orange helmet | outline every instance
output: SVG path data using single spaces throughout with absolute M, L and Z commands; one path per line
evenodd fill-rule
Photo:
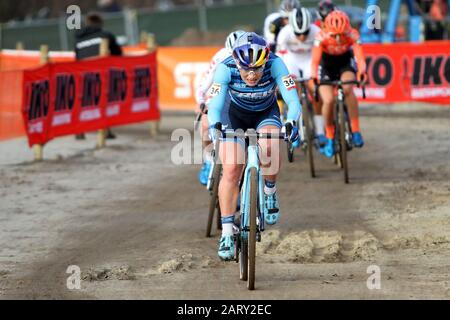
M 337 34 L 342 34 L 347 31 L 350 27 L 350 21 L 348 16 L 345 12 L 337 10 L 336 10 L 329 13 L 325 20 L 325 30 L 330 33 Z

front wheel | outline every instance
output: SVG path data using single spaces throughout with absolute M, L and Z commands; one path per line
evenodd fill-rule
M 218 196 L 218 191 L 222 166 L 221 164 L 217 163 L 214 168 L 213 176 L 213 185 L 212 189 L 211 194 L 209 209 L 208 219 L 206 231 L 206 237 L 210 237 L 211 236 L 211 232 L 214 215 L 214 214 L 217 208 L 218 213 L 217 214 L 217 220 L 218 218 L 217 224 L 219 227 L 220 215 L 220 208 Z
M 291 164 L 294 160 L 294 148 L 291 142 L 289 141 L 286 143 L 287 147 L 287 152 L 288 160 Z
M 247 286 L 249 290 L 254 290 L 255 286 L 255 278 L 256 256 L 256 233 L 257 229 L 256 222 L 258 203 L 258 176 L 256 168 L 251 168 L 250 173 L 250 182 L 251 186 L 250 191 L 250 205 L 249 226 L 250 228 L 248 240 L 248 281 Z
M 344 170 L 344 181 L 347 185 L 349 182 L 349 172 L 347 157 L 347 152 L 346 131 L 347 127 L 346 126 L 346 119 L 345 114 L 344 105 L 341 101 L 339 104 L 339 134 L 340 154 L 341 166 Z

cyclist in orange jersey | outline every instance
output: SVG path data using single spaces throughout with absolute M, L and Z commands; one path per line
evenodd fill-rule
M 359 35 L 358 31 L 352 28 L 348 17 L 344 12 L 336 10 L 329 13 L 325 20 L 324 27 L 316 36 L 314 46 L 312 52 L 312 61 L 311 76 L 317 84 L 321 80 L 335 81 L 340 79 L 344 81 L 350 81 L 355 80 L 364 82 L 367 78 L 366 71 L 366 64 L 362 48 L 360 44 Z M 332 157 L 335 153 L 333 140 L 335 128 L 333 120 L 334 118 L 333 114 L 335 101 L 334 88 L 330 86 L 322 86 L 318 89 L 323 102 L 323 114 L 325 119 L 327 143 L 321 151 L 328 157 Z M 345 100 L 348 107 L 353 136 L 353 146 L 361 148 L 364 144 L 359 125 L 358 103 L 351 84 L 344 86 Z

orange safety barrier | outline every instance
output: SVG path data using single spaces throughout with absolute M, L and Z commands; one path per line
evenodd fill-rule
M 158 83 L 160 104 L 162 110 L 186 110 L 193 111 L 195 107 L 195 90 L 204 72 L 208 69 L 210 61 L 214 55 L 221 47 L 191 47 L 187 48 L 169 47 L 160 47 L 158 50 Z
M 23 71 L 7 71 L 3 72 L 0 72 L 0 141 L 18 137 L 26 135 L 23 118 L 21 111 L 22 97 L 22 89 Z

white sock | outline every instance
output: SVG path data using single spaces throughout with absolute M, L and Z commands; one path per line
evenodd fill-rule
M 276 186 L 275 186 L 271 188 L 270 188 L 265 185 L 264 188 L 264 193 L 267 195 L 271 195 L 275 193 L 276 191 Z
M 234 234 L 233 231 L 234 218 L 234 214 L 233 214 L 229 216 L 224 216 L 221 218 L 222 222 L 222 235 L 226 236 L 230 236 Z
M 324 135 L 324 119 L 322 115 L 314 115 L 314 120 L 316 135 Z
M 234 234 L 233 229 L 233 223 L 226 223 L 222 224 L 222 235 L 227 236 L 233 235 Z

